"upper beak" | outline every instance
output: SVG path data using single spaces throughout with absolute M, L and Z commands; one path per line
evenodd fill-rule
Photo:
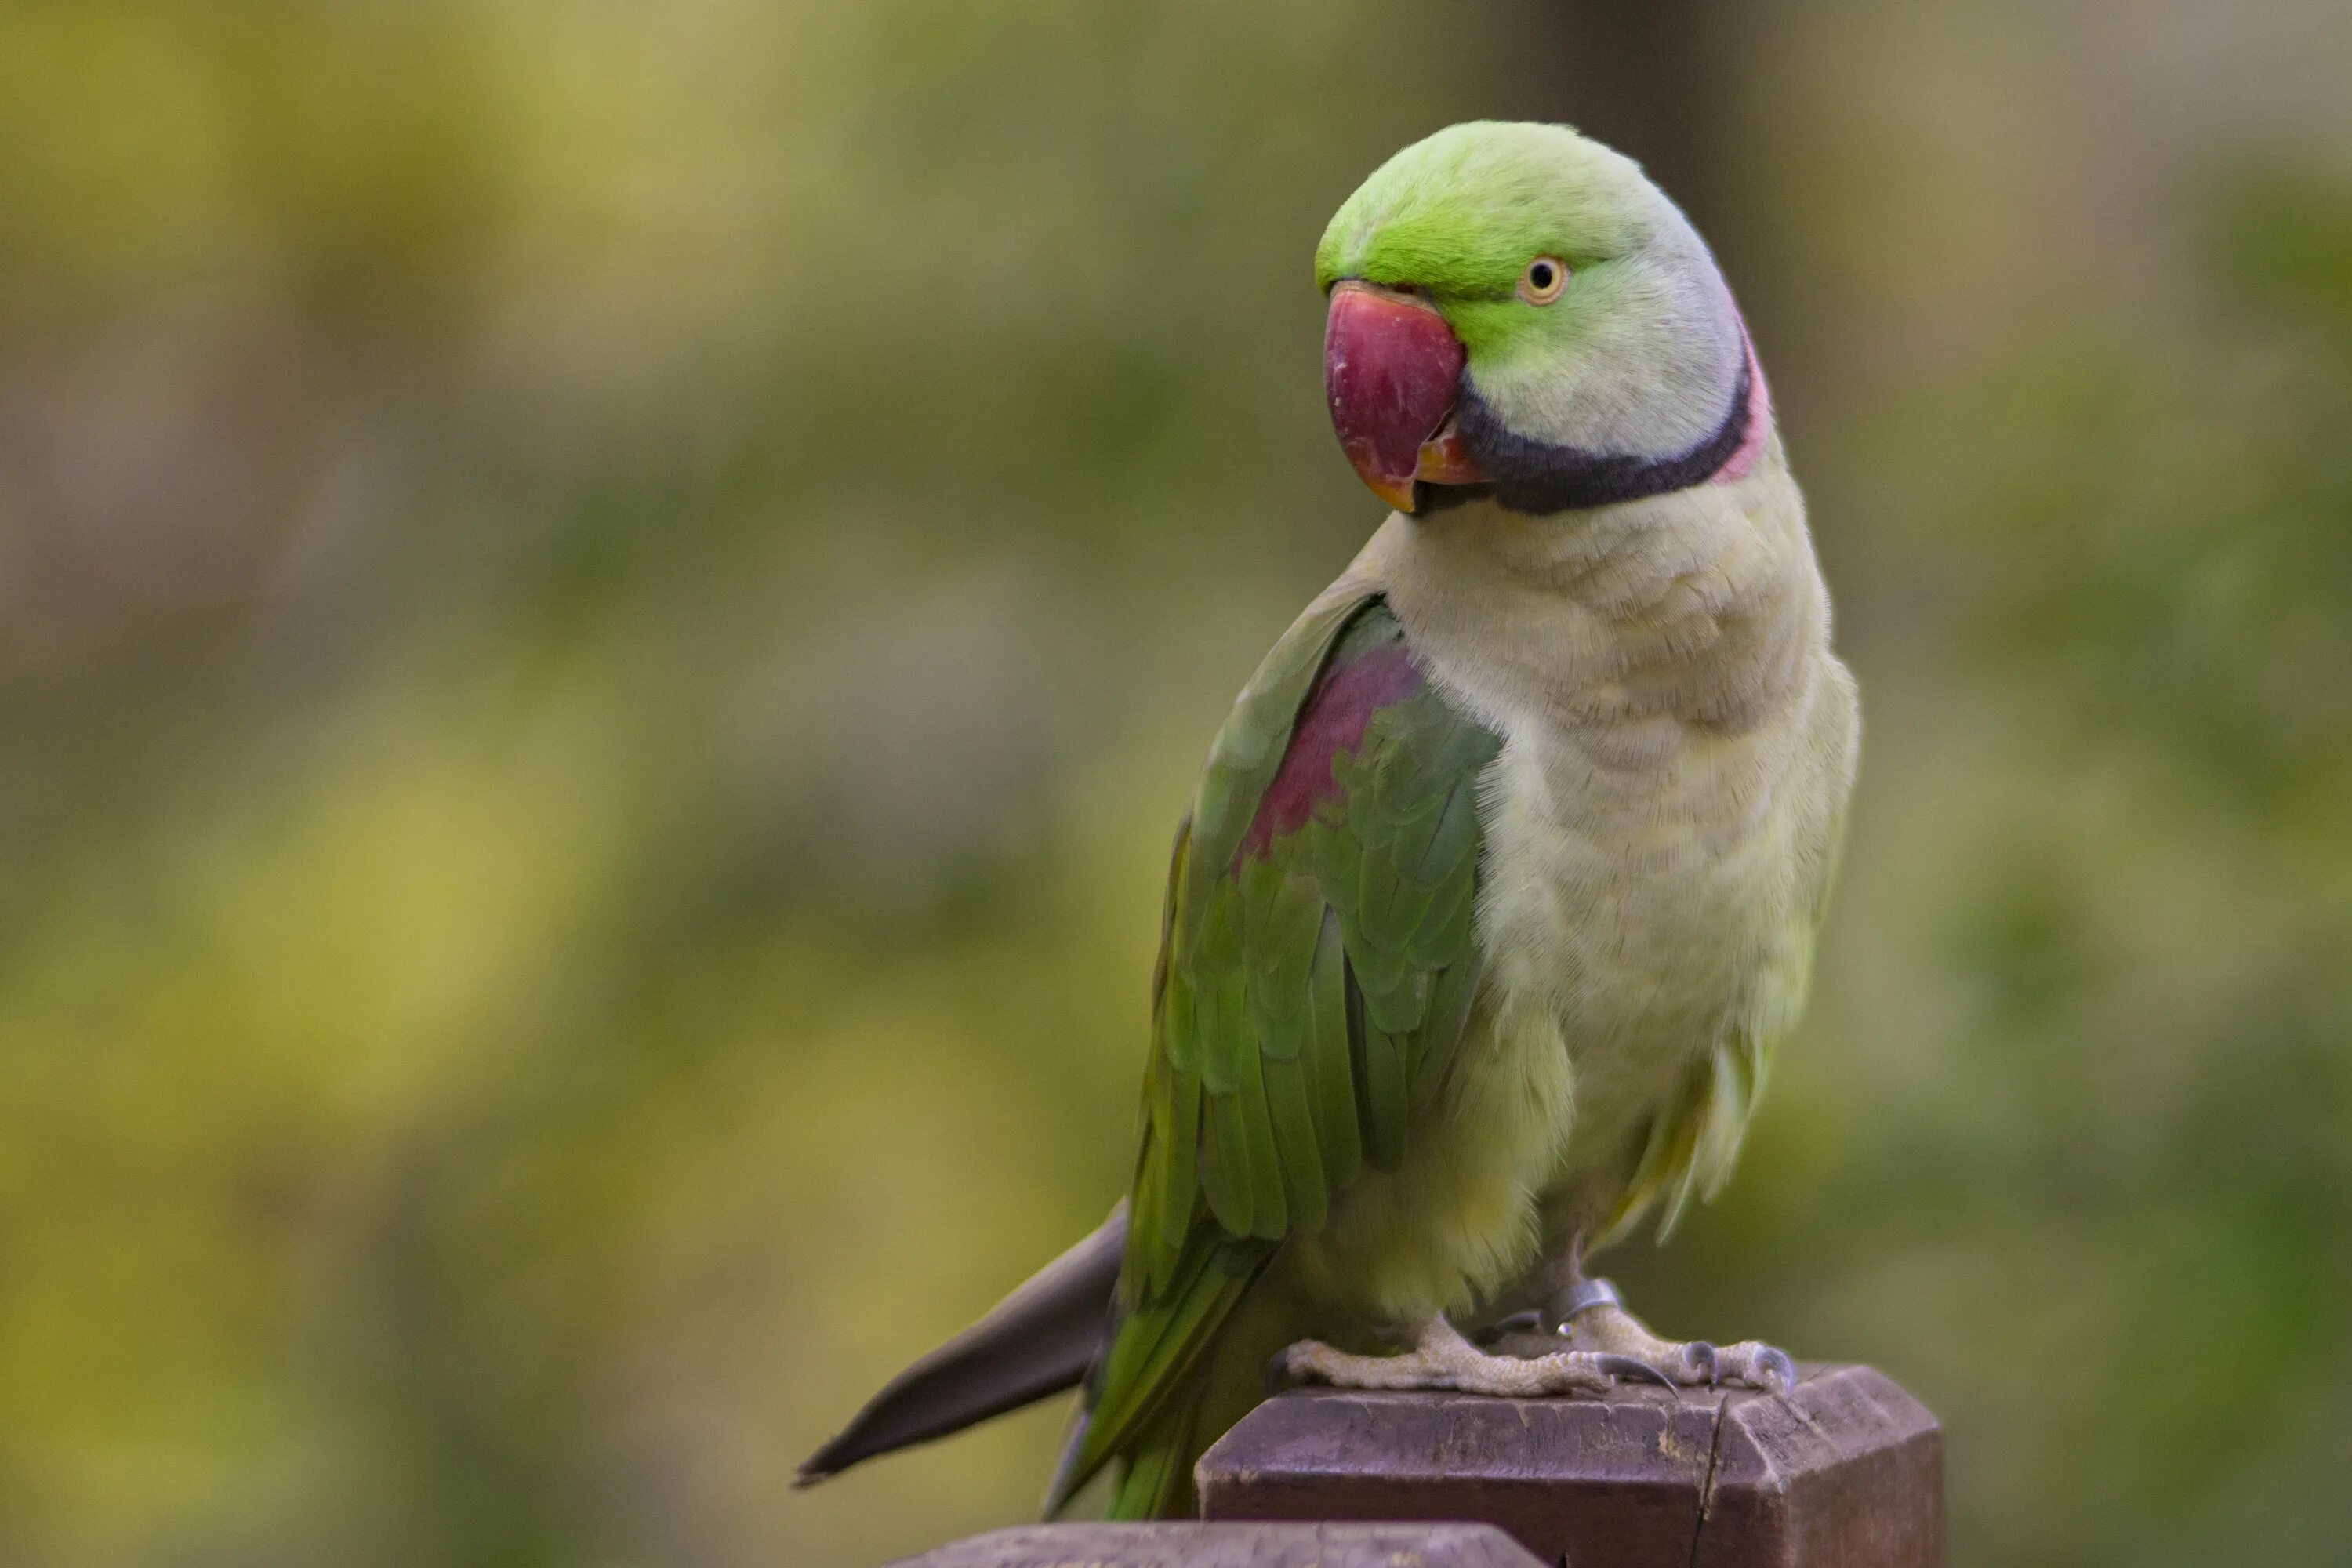
M 1333 423 L 1346 454 L 1368 487 L 1400 512 L 1415 510 L 1415 480 L 1453 484 L 1482 483 L 1486 476 L 1451 423 L 1466 353 L 1439 312 L 1417 298 L 1354 279 L 1339 282 L 1331 292 L 1325 347 L 1326 392 Z

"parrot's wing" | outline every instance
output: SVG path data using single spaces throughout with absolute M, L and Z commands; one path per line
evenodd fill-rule
M 1128 1490 L 1161 1484 L 1134 1473 L 1181 1460 L 1181 1444 L 1152 1443 L 1145 1434 L 1284 1237 L 1322 1227 L 1333 1199 L 1369 1164 L 1392 1171 L 1402 1162 L 1415 1113 L 1439 1079 L 1467 1018 L 1479 972 L 1473 922 L 1481 843 L 1478 782 L 1501 743 L 1432 687 L 1382 599 L 1342 585 L 1309 608 L 1253 678 L 1214 744 L 1171 864 L 1129 1230 L 1111 1340 L 1091 1382 L 1089 1409 L 1050 1501 L 1055 1507 L 1113 1456 L 1130 1458 Z

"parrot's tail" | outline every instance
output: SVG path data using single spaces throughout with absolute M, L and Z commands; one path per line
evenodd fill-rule
M 1125 1244 L 1128 1207 L 1123 1200 L 1100 1227 L 1041 1269 L 978 1322 L 907 1368 L 867 1402 L 844 1429 L 800 1465 L 794 1485 L 806 1487 L 871 1458 L 941 1436 L 1074 1386 L 1082 1381 L 1102 1345 Z

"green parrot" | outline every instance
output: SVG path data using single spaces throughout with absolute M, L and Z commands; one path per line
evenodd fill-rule
M 1083 1383 L 1048 1512 L 1108 1470 L 1113 1518 L 1186 1514 L 1197 1456 L 1265 1394 L 1267 1373 L 1348 1386 L 1526 1395 L 1605 1389 L 1621 1377 L 1789 1389 L 1793 1363 L 1772 1346 L 1668 1342 L 1644 1328 L 1583 1258 L 1654 1213 L 1661 1234 L 1727 1180 L 1778 1042 L 1800 1016 L 1859 751 L 1856 685 L 1830 648 L 1830 606 L 1757 358 L 1734 299 L 1695 228 L 1632 161 L 1559 125 L 1477 122 L 1445 129 L 1391 158 L 1339 209 L 1318 243 L 1328 402 L 1344 453 L 1392 514 L 1265 658 L 1217 737 L 1173 847 L 1133 1185 L 1110 1219 L 971 1330 L 903 1373 L 802 1469 L 802 1481 Z M 1530 1302 L 1551 1351 L 1530 1356 L 1486 1349 L 1461 1331 Z

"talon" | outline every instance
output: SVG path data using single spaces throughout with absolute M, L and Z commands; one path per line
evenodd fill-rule
M 1284 1392 L 1292 1385 L 1289 1347 L 1286 1347 L 1271 1355 L 1265 1369 L 1265 1393 L 1266 1397 L 1271 1398 Z
M 1791 1359 L 1784 1351 L 1768 1346 L 1755 1356 L 1755 1363 L 1758 1370 L 1771 1379 L 1775 1386 L 1770 1390 L 1785 1399 L 1792 1395 L 1797 1379 L 1796 1370 Z
M 1510 1334 L 1539 1331 L 1542 1326 L 1541 1313 L 1529 1310 L 1510 1314 L 1481 1329 L 1475 1337 L 1475 1342 L 1483 1346 L 1491 1344 Z
M 1696 1381 L 1711 1385 L 1717 1384 L 1721 1377 L 1720 1362 L 1715 1345 L 1706 1341 L 1690 1341 L 1683 1347 L 1683 1353 L 1686 1367 Z
M 1635 1357 L 1609 1353 L 1598 1353 L 1593 1363 L 1598 1368 L 1614 1377 L 1631 1380 L 1650 1382 L 1670 1390 L 1678 1386 L 1663 1371 Z

